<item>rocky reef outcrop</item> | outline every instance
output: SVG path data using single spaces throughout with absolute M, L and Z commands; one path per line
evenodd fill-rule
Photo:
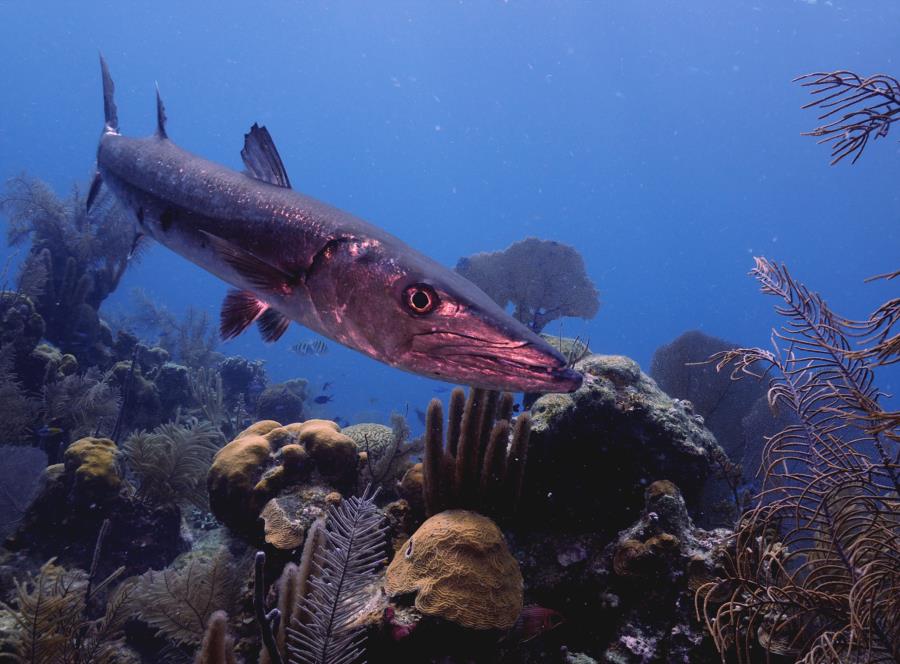
M 163 567 L 188 547 L 181 534 L 181 514 L 177 507 L 170 505 L 152 505 L 138 499 L 126 487 L 118 465 L 118 448 L 110 439 L 89 437 L 78 440 L 66 449 L 63 463 L 48 466 L 43 473 L 35 498 L 25 512 L 17 529 L 5 542 L 6 548 L 44 559 L 54 557 L 63 564 L 90 570 L 98 537 L 105 520 L 109 521 L 99 562 L 98 575 L 107 575 L 120 566 L 124 566 L 126 575 L 139 573 L 150 567 Z
M 712 452 L 722 452 L 715 439 L 687 404 L 670 398 L 630 359 L 624 356 L 590 355 L 575 366 L 587 376 L 583 386 L 573 393 L 543 395 L 532 406 L 532 430 L 521 513 L 526 514 L 531 529 L 605 534 L 611 536 L 636 518 L 642 509 L 644 489 L 656 480 L 669 479 L 682 488 L 690 512 L 703 524 L 705 507 L 700 499 L 705 481 L 713 471 Z

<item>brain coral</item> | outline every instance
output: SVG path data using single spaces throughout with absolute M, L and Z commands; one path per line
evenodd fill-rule
M 462 510 L 449 510 L 429 518 L 398 551 L 388 569 L 385 578 L 385 591 L 392 596 L 415 593 L 415 607 L 424 614 L 439 617 L 473 629 L 507 629 L 512 627 L 522 610 L 523 598 L 523 581 L 517 562 L 510 553 L 501 531 L 490 519 L 474 512 Z
M 105 438 L 85 437 L 71 444 L 65 451 L 64 460 L 66 471 L 74 472 L 77 488 L 82 490 L 88 495 L 95 497 L 108 496 L 117 493 L 121 485 L 121 478 L 119 474 L 116 461 L 118 449 L 113 441 Z

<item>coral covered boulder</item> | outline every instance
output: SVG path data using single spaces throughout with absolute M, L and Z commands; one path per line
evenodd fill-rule
M 64 463 L 49 466 L 44 471 L 34 499 L 23 515 L 18 529 L 5 543 L 7 548 L 44 558 L 55 557 L 65 564 L 89 569 L 100 530 L 105 520 L 109 520 L 98 576 L 109 574 L 120 565 L 126 567 L 126 575 L 135 574 L 154 566 L 164 566 L 187 546 L 181 536 L 181 516 L 177 507 L 166 505 L 155 506 L 138 498 L 125 488 L 118 466 L 118 448 L 110 439 L 88 437 L 80 439 L 68 447 L 64 454 Z
M 117 494 L 122 482 L 116 463 L 118 449 L 113 441 L 105 438 L 85 437 L 68 446 L 65 452 L 64 461 L 66 472 L 74 475 L 75 486 L 79 494 L 94 498 L 104 498 Z
M 703 423 L 683 402 L 669 398 L 631 359 L 621 356 L 591 355 L 576 364 L 576 368 L 591 377 L 575 393 L 543 395 L 532 407 L 533 422 L 521 514 L 529 514 L 529 523 L 538 529 L 568 529 L 575 532 L 599 532 L 611 535 L 633 521 L 643 507 L 643 491 L 655 480 L 670 479 L 683 489 L 688 506 L 699 520 L 705 524 L 705 506 L 701 498 L 705 479 L 711 474 L 714 456 L 723 452 Z
M 512 627 L 522 610 L 523 598 L 523 581 L 517 562 L 510 553 L 502 533 L 490 519 L 474 512 L 459 510 L 449 510 L 429 518 L 398 551 L 388 569 L 385 578 L 385 591 L 392 596 L 415 594 L 415 607 L 424 614 L 441 618 L 472 629 L 507 629 Z
M 358 459 L 355 443 L 341 432 L 333 421 L 315 420 L 283 426 L 274 420 L 263 420 L 248 427 L 216 454 L 207 476 L 207 485 L 212 513 L 235 532 L 251 539 L 258 540 L 262 532 L 260 516 L 268 502 L 290 487 L 309 481 L 323 483 L 340 491 L 348 491 L 356 481 Z M 274 507 L 267 512 L 271 520 Z

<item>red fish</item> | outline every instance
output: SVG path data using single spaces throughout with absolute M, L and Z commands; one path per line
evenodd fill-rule
M 559 626 L 564 623 L 564 617 L 556 610 L 535 605 L 525 606 L 512 630 L 515 634 L 519 635 L 521 642 L 526 642 Z

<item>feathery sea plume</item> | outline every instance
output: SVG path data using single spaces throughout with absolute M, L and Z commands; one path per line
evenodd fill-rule
M 372 583 L 375 570 L 385 562 L 385 528 L 382 516 L 374 502 L 376 492 L 370 495 L 367 490 L 362 497 L 352 497 L 331 508 L 327 518 L 324 538 L 312 563 L 314 570 L 309 581 L 309 589 L 301 603 L 306 619 L 302 622 L 296 618 L 287 629 L 287 660 L 289 664 L 349 664 L 360 661 L 364 654 L 364 632 L 359 620 L 368 600 L 367 587 Z
M 773 349 L 739 348 L 717 354 L 718 368 L 733 366 L 733 375 L 764 373 L 769 379 L 768 403 L 773 409 L 793 412 L 797 420 L 766 440 L 763 459 L 764 484 L 755 507 L 744 514 L 725 555 L 725 578 L 704 585 L 697 592 L 697 606 L 723 655 L 731 651 L 739 662 L 747 662 L 763 649 L 765 656 L 784 655 L 808 664 L 895 662 L 900 658 L 900 475 L 896 426 L 889 428 L 870 360 L 880 354 L 854 348 L 850 340 L 854 333 L 874 330 L 890 339 L 892 323 L 878 323 L 878 313 L 866 323 L 853 323 L 834 314 L 820 296 L 793 279 L 785 267 L 758 257 L 753 273 L 765 292 L 784 301 L 776 309 L 787 321 L 773 336 Z

